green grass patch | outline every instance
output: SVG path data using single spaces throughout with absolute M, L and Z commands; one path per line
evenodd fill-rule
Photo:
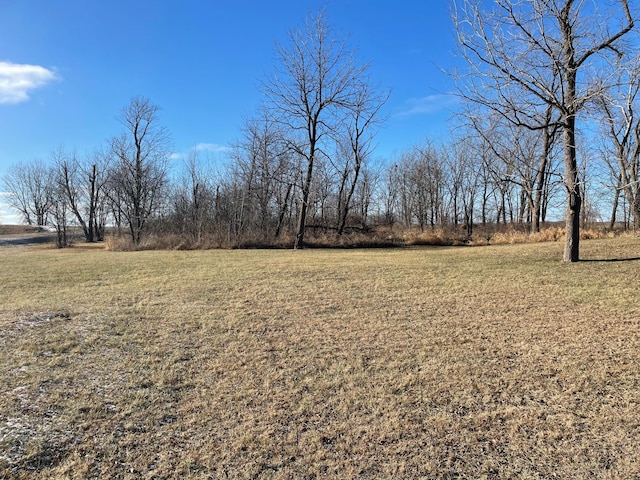
M 556 243 L 460 248 L 424 248 L 349 250 L 250 250 L 109 252 L 95 246 L 58 250 L 40 247 L 0 249 L 0 477 L 5 478 L 481 478 L 629 478 L 640 476 L 640 307 L 637 301 L 639 241 L 632 237 L 582 242 L 582 255 L 588 262 L 562 264 L 562 245 Z

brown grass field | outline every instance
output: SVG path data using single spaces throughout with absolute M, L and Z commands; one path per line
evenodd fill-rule
M 0 478 L 245 479 L 336 478 L 518 478 L 537 479 L 560 478 L 640 478 L 640 239 L 629 237 L 582 242 L 583 263 L 563 264 L 561 243 L 527 244 L 474 247 L 346 250 L 251 250 L 111 252 L 95 245 L 62 250 L 41 246 L 0 248 Z

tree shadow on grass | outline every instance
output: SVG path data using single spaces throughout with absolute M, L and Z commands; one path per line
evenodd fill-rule
M 593 259 L 580 259 L 580 262 L 594 262 L 598 263 L 600 262 L 604 263 L 613 262 L 621 262 L 640 261 L 640 257 L 633 257 L 631 258 L 615 258 Z

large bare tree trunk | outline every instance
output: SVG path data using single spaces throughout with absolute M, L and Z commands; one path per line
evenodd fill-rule
M 565 160 L 565 184 L 568 196 L 566 218 L 566 233 L 565 246 L 563 260 L 566 262 L 577 262 L 579 258 L 580 224 L 580 214 L 582 202 L 579 183 L 575 144 L 575 122 L 573 117 L 569 117 L 567 123 L 563 136 L 565 146 L 564 150 Z
M 563 261 L 568 262 L 579 262 L 580 220 L 580 213 L 582 204 L 577 163 L 576 144 L 577 78 L 578 65 L 575 60 L 574 39 L 572 28 L 572 20 L 570 14 L 572 1 L 568 1 L 561 13 L 560 22 L 564 44 L 563 44 L 565 76 L 565 90 L 563 102 L 564 111 L 563 134 L 565 174 L 565 184 L 567 191 L 566 234 Z

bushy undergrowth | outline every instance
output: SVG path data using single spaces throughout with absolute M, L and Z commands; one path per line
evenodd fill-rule
M 353 230 L 338 236 L 334 230 L 309 230 L 306 235 L 306 246 L 312 248 L 384 248 L 414 246 L 472 246 L 553 242 L 563 241 L 565 237 L 564 225 L 547 225 L 538 232 L 530 232 L 523 226 L 501 226 L 491 225 L 475 227 L 473 235 L 469 236 L 461 227 L 441 227 L 422 230 L 415 228 L 391 227 L 378 227 L 367 230 Z M 143 238 L 140 244 L 135 245 L 127 235 L 116 235 L 108 237 L 105 248 L 114 251 L 154 250 L 205 250 L 212 249 L 291 248 L 294 243 L 294 234 L 286 234 L 276 238 L 257 235 L 247 235 L 235 237 L 218 235 L 205 235 L 198 239 L 186 235 L 172 234 L 152 234 Z M 581 229 L 581 240 L 611 238 L 629 233 L 622 230 L 612 230 L 596 225 Z

